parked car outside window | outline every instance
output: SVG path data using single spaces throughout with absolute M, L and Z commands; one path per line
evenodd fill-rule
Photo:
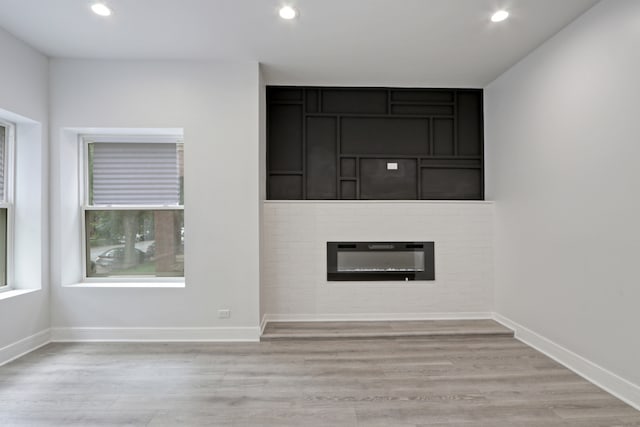
M 115 247 L 117 248 L 112 248 L 104 252 L 97 257 L 95 262 L 96 266 L 102 267 L 103 269 L 107 269 L 122 268 L 125 263 L 125 247 Z M 146 257 L 144 252 L 136 248 L 135 249 L 135 263 L 138 264 L 144 262 Z

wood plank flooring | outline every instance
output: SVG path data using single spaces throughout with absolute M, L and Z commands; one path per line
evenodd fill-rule
M 478 338 L 457 338 L 350 340 L 290 340 L 250 343 L 107 343 L 51 344 L 0 368 L 0 426 L 200 426 L 452 426 L 586 426 L 640 426 L 640 413 L 548 358 L 513 338 L 493 336 Z
M 430 320 L 408 321 L 357 321 L 335 322 L 268 322 L 261 337 L 262 341 L 281 339 L 337 339 L 341 338 L 350 339 L 395 337 L 432 337 L 455 336 L 460 337 L 483 336 L 503 336 L 512 337 L 514 332 L 492 319 L 472 320 Z

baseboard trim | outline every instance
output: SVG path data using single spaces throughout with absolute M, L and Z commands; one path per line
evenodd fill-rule
M 286 322 L 303 321 L 307 322 L 340 321 L 391 321 L 414 320 L 460 320 L 493 319 L 493 313 L 489 312 L 454 312 L 448 313 L 371 313 L 349 314 L 264 314 L 262 322 L 261 329 L 269 322 Z
M 54 327 L 51 331 L 51 342 L 58 342 L 258 342 L 260 335 L 260 327 L 205 327 L 183 328 L 119 328 L 97 327 L 70 327 L 66 328 Z
M 50 329 L 46 329 L 30 336 L 8 345 L 0 349 L 0 366 L 4 365 L 25 355 L 51 342 L 51 333 Z
M 266 327 L 268 321 L 267 319 L 267 315 L 263 315 L 260 326 L 260 336 L 262 336 Z
M 494 320 L 513 330 L 517 339 L 546 355 L 616 397 L 640 411 L 640 386 L 634 384 L 581 356 L 565 348 L 560 345 L 498 313 L 494 313 Z

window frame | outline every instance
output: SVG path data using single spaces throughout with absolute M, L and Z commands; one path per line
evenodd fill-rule
M 89 198 L 90 189 L 89 182 L 89 145 L 93 143 L 160 143 L 183 144 L 184 148 L 184 141 L 182 136 L 172 135 L 112 135 L 104 134 L 92 135 L 79 135 L 81 152 L 79 157 L 82 163 L 79 168 L 81 224 L 81 247 L 82 253 L 81 260 L 82 282 L 87 284 L 110 283 L 118 284 L 127 283 L 137 284 L 166 283 L 185 283 L 185 275 L 174 277 L 161 277 L 149 275 L 101 277 L 88 277 L 87 272 L 87 236 L 86 219 L 87 211 L 101 211 L 110 210 L 135 211 L 144 210 L 157 211 L 161 210 L 184 211 L 184 204 L 180 205 L 91 205 Z
M 0 200 L 0 209 L 7 209 L 6 234 L 6 270 L 5 275 L 6 279 L 6 283 L 2 284 L 0 279 L 0 292 L 5 292 L 14 289 L 13 283 L 14 283 L 13 269 L 14 263 L 14 214 L 15 208 L 14 204 L 15 184 L 15 154 L 16 132 L 16 124 L 12 122 L 0 119 L 0 126 L 5 128 L 5 147 L 4 160 L 4 200 Z

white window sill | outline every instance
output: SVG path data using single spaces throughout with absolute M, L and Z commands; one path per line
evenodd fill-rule
M 39 291 L 41 289 L 11 289 L 13 290 L 8 290 L 0 292 L 0 300 L 3 300 L 26 294 Z
M 147 288 L 151 289 L 158 288 L 185 288 L 185 281 L 181 282 L 84 282 L 66 285 L 62 286 L 66 288 Z

